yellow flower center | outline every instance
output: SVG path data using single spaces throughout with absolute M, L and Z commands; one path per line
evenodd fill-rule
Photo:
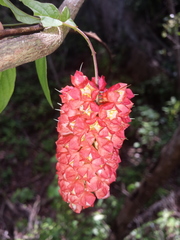
M 90 125 L 90 130 L 91 130 L 95 129 L 98 133 L 102 128 L 99 124 L 97 120 L 95 123 Z
M 83 96 L 86 96 L 91 97 L 91 94 L 94 89 L 89 83 L 85 86 L 85 87 L 80 89 L 81 92 Z
M 116 116 L 118 112 L 115 108 L 114 106 L 111 110 L 107 110 L 107 118 L 111 120 L 115 118 L 116 118 Z

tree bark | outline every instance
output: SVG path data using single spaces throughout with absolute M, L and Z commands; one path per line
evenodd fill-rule
M 47 28 L 43 31 L 38 33 L 16 37 L 10 38 L 5 38 L 0 41 L 0 71 L 3 71 L 9 68 L 11 68 L 33 61 L 37 59 L 48 55 L 55 51 L 63 42 L 69 30 L 67 27 L 53 27 L 51 28 Z M 74 19 L 84 1 L 85 0 L 65 0 L 59 8 L 60 11 L 62 11 L 63 7 L 66 6 L 70 9 L 71 18 Z
M 148 201 L 158 188 L 160 186 L 167 180 L 172 172 L 179 163 L 180 165 L 180 125 L 172 137 L 168 144 L 163 147 L 159 160 L 154 168 L 149 171 L 144 178 L 141 183 L 139 188 L 134 191 L 126 200 L 124 205 L 122 209 L 119 213 L 115 221 L 115 223 L 112 229 L 115 235 L 116 239 L 122 239 L 129 234 L 131 228 L 131 224 L 134 218 L 139 212 L 143 205 L 148 202 Z

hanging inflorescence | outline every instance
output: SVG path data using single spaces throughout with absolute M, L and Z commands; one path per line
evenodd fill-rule
M 134 95 L 125 83 L 119 83 L 107 89 L 105 80 L 103 76 L 98 78 L 99 86 L 98 88 L 95 82 L 95 77 L 90 81 L 82 72 L 76 71 L 75 75 L 71 76 L 72 86 L 67 86 L 60 91 L 63 95 L 60 95 L 63 104 L 58 122 L 57 129 L 59 135 L 56 143 L 57 147 L 57 151 L 56 156 L 58 161 L 57 165 L 58 183 L 60 187 L 59 192 L 63 198 L 76 213 L 80 213 L 82 209 L 92 206 L 97 198 L 102 199 L 107 198 L 110 194 L 110 184 L 116 180 L 116 171 L 120 162 L 119 151 L 125 138 L 124 131 L 129 125 L 130 120 L 129 116 L 133 104 L 130 100 Z

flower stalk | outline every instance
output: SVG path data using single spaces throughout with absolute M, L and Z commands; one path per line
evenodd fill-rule
M 94 69 L 95 77 L 95 82 L 97 86 L 99 86 L 98 75 L 98 66 L 96 57 L 96 53 L 92 44 L 90 40 L 86 34 L 76 26 L 73 26 L 64 22 L 63 25 L 73 29 L 73 30 L 78 32 L 86 41 L 91 51 L 92 56 L 93 60 Z

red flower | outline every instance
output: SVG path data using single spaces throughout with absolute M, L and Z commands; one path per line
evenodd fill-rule
M 76 213 L 80 213 L 82 209 L 84 209 L 94 205 L 96 198 L 101 199 L 107 198 L 110 194 L 109 189 L 110 184 L 116 179 L 116 171 L 120 162 L 119 151 L 125 138 L 124 131 L 129 125 L 130 120 L 129 116 L 133 104 L 130 100 L 134 95 L 131 90 L 127 88 L 127 84 L 123 83 L 119 83 L 107 89 L 104 76 L 99 77 L 99 89 L 95 83 L 95 77 L 90 81 L 82 72 L 76 71 L 75 75 L 71 77 L 71 81 L 74 86 L 67 86 L 61 90 L 61 98 L 63 105 L 61 109 L 61 114 L 58 120 L 57 130 L 59 134 L 58 139 L 56 143 L 57 147 L 57 151 L 56 156 L 58 161 L 56 166 L 58 177 L 58 183 L 60 187 L 59 191 L 63 198 Z

